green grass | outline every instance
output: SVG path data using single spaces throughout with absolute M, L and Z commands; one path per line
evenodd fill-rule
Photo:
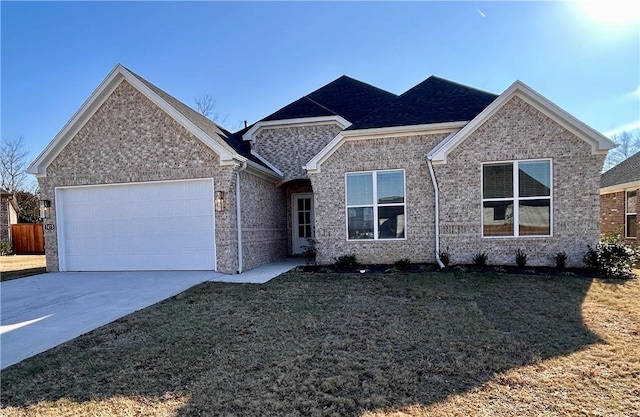
M 628 415 L 640 413 L 637 383 L 640 375 L 638 281 L 615 282 L 565 276 L 541 277 L 486 273 L 457 273 L 388 274 L 331 274 L 290 272 L 262 286 L 215 283 L 205 283 L 171 299 L 127 317 L 2 371 L 2 415 L 234 415 L 243 416 L 288 415 L 330 416 L 357 415 L 380 416 L 405 415 L 570 415 L 581 409 L 588 415 Z

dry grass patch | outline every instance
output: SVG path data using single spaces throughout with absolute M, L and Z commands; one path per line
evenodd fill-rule
M 4 282 L 9 280 L 42 273 L 46 273 L 46 262 L 45 255 L 12 255 L 8 256 L 0 256 L 0 281 Z
M 263 286 L 205 283 L 165 302 L 137 313 L 2 371 L 2 415 L 234 415 L 243 416 L 288 415 L 440 416 L 459 415 L 631 415 L 640 413 L 637 401 L 640 375 L 638 281 L 616 282 L 570 277 L 538 277 L 501 274 L 453 273 L 338 275 L 291 272 Z

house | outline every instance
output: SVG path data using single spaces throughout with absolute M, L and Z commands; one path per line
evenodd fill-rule
M 17 204 L 13 195 L 3 188 L 0 188 L 0 241 L 12 244 L 11 224 L 17 224 Z
M 640 152 L 638 152 L 602 174 L 600 186 L 600 225 L 602 234 L 613 233 L 621 233 L 631 245 L 638 245 L 638 231 L 640 224 L 637 214 L 640 207 Z
M 599 235 L 599 178 L 606 153 L 614 144 L 518 80 L 499 96 L 433 76 L 399 96 L 344 75 L 238 132 L 230 133 L 123 66 L 118 64 L 28 169 L 38 176 L 42 197 L 50 204 L 51 218 L 45 219 L 47 264 L 49 271 L 177 269 L 213 269 L 228 273 L 240 272 L 302 251 L 310 238 L 315 238 L 318 263 L 331 263 L 339 255 L 354 254 L 361 263 L 388 263 L 407 257 L 413 262 L 438 262 L 440 251 L 447 251 L 454 263 L 470 263 L 475 253 L 486 252 L 490 263 L 513 264 L 516 248 L 526 250 L 530 264 L 550 264 L 556 252 L 567 251 L 569 264 L 579 264 L 588 244 L 595 244 Z

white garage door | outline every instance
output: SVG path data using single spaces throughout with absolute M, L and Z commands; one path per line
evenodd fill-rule
M 213 179 L 205 179 L 96 186 L 61 187 L 56 189 L 56 214 L 58 235 L 60 271 L 162 270 L 215 270 L 215 253 Z

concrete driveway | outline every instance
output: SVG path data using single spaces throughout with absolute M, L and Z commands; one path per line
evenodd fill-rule
M 52 273 L 3 282 L 0 295 L 1 312 L 0 321 L 0 369 L 44 351 L 135 311 L 156 303 L 202 282 L 211 280 L 224 281 L 225 275 L 209 271 L 146 271 L 142 272 L 96 272 Z

